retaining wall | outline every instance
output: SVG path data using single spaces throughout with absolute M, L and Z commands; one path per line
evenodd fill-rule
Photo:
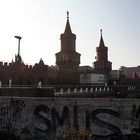
M 30 139 L 43 140 L 74 139 L 79 140 L 86 139 L 90 140 L 99 139 L 109 140 L 112 139 L 122 139 L 120 138 L 126 139 L 132 136 L 136 138 L 140 139 L 139 135 L 140 131 L 140 101 L 136 99 L 107 99 L 85 98 L 74 98 L 44 97 L 41 98 L 37 97 L 0 97 L 0 135 L 5 137 L 15 137 L 18 139 L 26 139 L 26 140 Z

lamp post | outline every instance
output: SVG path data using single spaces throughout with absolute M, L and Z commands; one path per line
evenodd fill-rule
M 19 36 L 15 36 L 16 39 L 18 39 L 18 56 L 20 56 L 20 40 L 23 38 Z

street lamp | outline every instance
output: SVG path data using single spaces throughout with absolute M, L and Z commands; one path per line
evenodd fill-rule
M 19 36 L 14 36 L 17 40 L 18 38 L 18 57 L 20 54 L 20 40 L 23 38 Z

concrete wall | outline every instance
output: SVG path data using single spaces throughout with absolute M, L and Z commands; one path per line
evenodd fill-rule
M 26 97 L 15 98 L 5 97 L 0 97 L 0 136 L 9 137 L 15 137 L 18 139 L 52 140 L 65 139 L 72 139 L 81 140 L 85 138 L 89 140 L 102 139 L 106 140 L 115 139 L 122 139 L 119 137 L 123 137 L 123 139 L 131 138 L 131 136 L 140 139 L 139 135 L 140 131 L 140 104 L 139 100 L 123 99 L 106 99 L 84 98 L 58 98 L 48 97 L 50 98 L 45 97 L 41 98 L 33 97 L 24 98 Z

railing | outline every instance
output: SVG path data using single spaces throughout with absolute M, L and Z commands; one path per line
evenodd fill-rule
M 57 97 L 124 97 L 122 98 L 126 97 L 131 94 L 135 96 L 136 95 L 140 96 L 139 94 L 140 92 L 140 86 L 130 85 L 120 85 L 106 86 L 102 86 L 84 85 L 9 85 L 1 85 L 0 88 L 19 88 L 23 89 L 27 88 L 31 89 L 30 88 L 36 89 L 37 88 L 53 88 L 54 90 L 54 96 Z
M 130 93 L 135 93 L 136 91 L 136 87 L 134 86 L 123 86 L 119 85 L 121 86 L 85 86 L 83 87 L 79 86 L 75 87 L 71 86 L 72 87 L 66 88 L 65 86 L 62 88 L 58 89 L 58 86 L 57 89 L 55 91 L 55 96 L 62 97 L 68 97 L 66 96 L 75 97 L 125 97 Z

